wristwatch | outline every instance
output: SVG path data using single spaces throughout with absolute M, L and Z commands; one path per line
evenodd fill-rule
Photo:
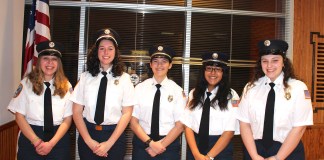
M 214 158 L 208 155 L 208 152 L 206 155 L 209 159 L 210 160 L 214 160 Z
M 150 137 L 148 140 L 144 142 L 145 148 L 148 148 L 150 143 L 152 140 Z

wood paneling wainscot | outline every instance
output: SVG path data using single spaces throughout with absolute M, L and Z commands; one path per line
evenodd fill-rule
M 18 126 L 15 121 L 11 121 L 13 122 L 10 122 L 1 126 L 0 127 L 0 151 L 0 159 L 3 160 L 15 160 L 16 155 L 17 137 L 19 130 Z

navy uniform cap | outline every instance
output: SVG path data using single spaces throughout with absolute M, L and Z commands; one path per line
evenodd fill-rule
M 227 64 L 229 60 L 229 56 L 227 54 L 220 52 L 208 52 L 210 53 L 206 53 L 202 55 L 202 62 L 205 63 L 214 63 L 218 64 L 222 66 L 227 66 Z
M 280 40 L 263 40 L 258 43 L 259 52 L 260 56 L 272 54 L 275 55 L 280 55 L 285 56 L 288 49 L 288 43 L 286 41 Z
M 60 58 L 62 57 L 63 45 L 60 43 L 52 41 L 46 41 L 39 43 L 36 48 L 39 57 L 41 56 L 48 55 L 55 56 Z
M 96 39 L 95 43 L 97 47 L 99 43 L 102 39 L 112 40 L 116 45 L 117 46 L 119 46 L 120 41 L 120 37 L 116 31 L 111 28 L 105 28 L 97 31 Z
M 171 47 L 163 45 L 158 45 L 151 47 L 149 50 L 149 54 L 151 57 L 151 61 L 154 58 L 167 58 L 171 63 L 172 61 L 173 56 L 174 58 L 175 52 Z

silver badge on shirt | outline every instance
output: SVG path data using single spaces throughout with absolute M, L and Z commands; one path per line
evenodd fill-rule
M 173 101 L 173 96 L 171 95 L 168 96 L 168 101 L 171 102 Z
M 117 85 L 119 84 L 119 80 L 118 79 L 114 81 L 114 84 Z
M 288 100 L 291 98 L 290 87 L 289 87 L 285 89 L 285 96 L 284 97 Z

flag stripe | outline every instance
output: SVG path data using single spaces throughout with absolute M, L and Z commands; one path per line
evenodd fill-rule
M 36 38 L 35 39 L 35 43 L 38 44 L 41 42 L 49 40 L 50 36 L 48 39 L 48 37 L 44 37 L 44 36 L 40 34 L 36 34 L 35 36 Z M 45 34 L 45 36 L 46 36 L 46 35 Z
M 41 12 L 37 11 L 36 12 L 36 16 L 37 14 L 36 19 L 36 23 L 38 23 L 38 22 L 46 26 L 49 26 L 50 24 L 48 15 L 45 14 Z
M 27 33 L 26 40 L 25 50 L 25 54 L 23 64 L 23 69 L 22 76 L 24 76 L 28 74 L 32 69 L 32 65 L 35 65 L 37 61 L 38 54 L 36 50 L 36 46 L 41 42 L 46 41 L 51 39 L 50 32 L 50 28 L 49 7 L 49 1 L 47 0 L 33 0 L 33 2 L 31 8 Z
M 34 51 L 34 39 L 35 29 L 34 31 L 35 23 L 35 16 L 36 4 L 36 0 L 33 0 L 29 17 L 28 29 L 26 41 L 25 50 L 25 55 L 23 63 L 24 63 L 23 66 L 22 78 L 28 73 L 31 71 L 32 65 L 32 61 L 31 61 L 33 57 Z

